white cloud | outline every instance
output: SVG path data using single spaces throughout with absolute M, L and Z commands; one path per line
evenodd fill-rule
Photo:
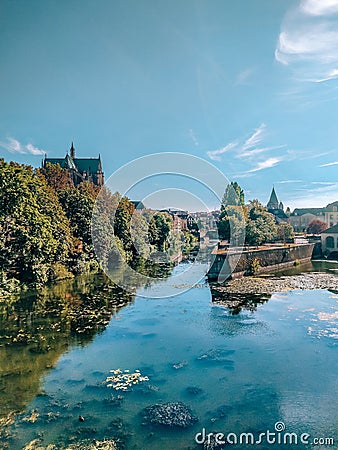
M 312 183 L 311 181 L 311 185 L 326 185 L 330 186 L 337 183 L 333 182 L 319 181 L 313 181 Z
M 246 170 L 236 173 L 236 178 L 253 176 L 254 173 L 264 169 L 270 168 L 276 165 L 285 158 L 280 156 L 274 157 L 267 157 L 267 153 L 273 150 L 284 148 L 286 145 L 278 146 L 262 146 L 266 133 L 266 126 L 263 122 L 258 128 L 254 130 L 249 137 L 244 140 L 239 139 L 228 144 L 224 147 L 220 149 L 207 152 L 208 157 L 213 160 L 218 161 L 222 161 L 222 155 L 227 152 L 233 151 L 232 157 L 233 156 L 241 160 L 241 164 L 245 163 L 246 167 L 254 166 L 250 170 Z
M 258 154 L 263 153 L 272 149 L 276 147 L 267 147 L 257 148 L 257 146 L 261 144 L 265 135 L 266 126 L 263 122 L 242 144 L 241 139 L 231 142 L 225 146 L 219 149 L 206 152 L 208 157 L 213 160 L 221 161 L 221 155 L 231 150 L 235 150 L 237 159 L 238 158 L 254 156 Z
M 34 155 L 44 155 L 46 152 L 43 150 L 33 146 L 32 144 L 28 144 L 24 147 L 27 149 L 28 153 L 30 153 Z
M 250 148 L 254 147 L 258 145 L 262 142 L 264 133 L 265 133 L 266 126 L 263 122 L 246 141 L 242 147 L 242 150 L 246 150 Z
M 237 143 L 236 142 L 232 142 L 226 145 L 226 146 L 216 150 L 211 151 L 207 151 L 207 154 L 211 160 L 221 161 L 221 155 L 231 150 L 236 147 Z
M 338 69 L 332 69 L 329 73 L 328 71 L 326 78 L 318 79 L 313 80 L 318 83 L 320 83 L 324 82 L 338 78 Z
M 262 154 L 268 152 L 272 150 L 276 150 L 278 149 L 285 148 L 285 145 L 280 145 L 282 146 L 272 146 L 268 147 L 256 148 L 242 152 L 242 151 L 239 152 L 237 156 L 239 158 L 250 158 L 255 157 L 260 154 Z
M 282 64 L 290 66 L 295 72 L 297 78 L 303 81 L 320 83 L 329 81 L 338 78 L 338 0 L 302 0 L 297 7 L 290 10 L 285 17 L 282 24 L 275 52 L 275 59 Z
M 282 161 L 282 158 L 268 158 L 267 160 L 257 163 L 256 167 L 252 169 L 249 171 L 250 173 L 255 172 L 276 166 L 278 163 Z
M 285 184 L 296 183 L 303 182 L 303 180 L 295 179 L 294 180 L 292 179 L 288 180 L 284 180 L 275 182 L 277 184 Z
M 327 15 L 331 14 L 338 13 L 338 0 L 302 0 L 300 7 L 303 12 L 310 15 L 317 16 Z
M 9 151 L 11 153 L 29 154 L 36 155 L 43 155 L 47 152 L 34 146 L 30 143 L 23 145 L 17 140 L 13 138 L 9 137 L 8 137 L 6 142 L 0 142 L 0 147 L 2 147 Z
M 332 162 L 321 165 L 318 167 L 327 167 L 331 166 L 338 165 L 338 161 L 334 161 L 336 162 Z

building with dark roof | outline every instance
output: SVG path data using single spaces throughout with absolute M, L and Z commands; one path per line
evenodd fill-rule
M 300 232 L 306 232 L 308 226 L 313 219 L 318 219 L 325 222 L 325 208 L 296 208 L 289 217 L 288 221 L 293 227 L 295 231 Z
M 288 218 L 284 211 L 284 206 L 282 202 L 279 202 L 275 191 L 274 186 L 273 188 L 270 197 L 270 198 L 267 204 L 267 208 L 269 212 L 275 216 L 275 219 L 276 223 L 287 222 Z
M 139 211 L 140 210 L 144 210 L 145 208 L 145 206 L 142 201 L 132 201 L 130 202 L 134 205 L 135 209 L 135 210 Z
M 64 158 L 49 158 L 45 157 L 43 161 L 43 167 L 45 167 L 47 163 L 53 164 L 57 164 L 64 169 L 68 171 L 70 177 L 76 185 L 84 181 L 89 181 L 98 186 L 102 186 L 104 183 L 104 174 L 102 170 L 102 164 L 100 154 L 98 158 L 75 158 L 75 149 L 72 142 L 69 155 L 68 152 Z

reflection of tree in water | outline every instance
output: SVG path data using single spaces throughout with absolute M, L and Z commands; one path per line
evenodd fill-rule
M 211 286 L 212 301 L 214 304 L 228 308 L 231 315 L 238 315 L 242 310 L 257 311 L 257 306 L 263 304 L 268 301 L 272 296 L 268 294 L 263 294 L 231 293 L 217 291 L 212 289 Z
M 96 334 L 104 330 L 116 312 L 134 300 L 134 294 L 127 293 L 117 286 L 103 273 L 80 276 L 42 289 L 37 292 L 29 292 L 18 297 L 10 297 L 0 301 L 0 434 L 1 437 L 1 417 L 6 417 L 8 413 L 22 411 L 30 400 L 39 393 L 41 376 L 48 370 L 56 365 L 59 357 L 73 345 L 85 345 L 91 341 Z M 167 277 L 171 270 L 170 266 L 161 268 L 151 268 L 155 277 L 161 271 L 163 277 Z M 136 279 L 134 284 L 135 290 L 141 286 Z M 143 270 L 149 274 L 149 267 L 142 267 Z
M 109 269 L 110 276 L 118 286 L 124 287 L 127 290 L 136 293 L 137 288 L 144 287 L 149 288 L 154 284 L 169 277 L 173 269 L 173 263 L 167 263 L 157 264 L 143 258 L 137 258 L 129 265 L 124 261 L 120 261 L 120 263 Z
M 2 302 L 0 306 L 0 402 L 1 406 L 0 418 L 12 411 L 21 411 L 25 406 L 39 391 L 41 377 L 44 372 L 56 365 L 58 358 L 73 345 L 78 344 L 84 345 L 94 338 L 96 333 L 104 330 L 113 314 L 125 305 L 133 301 L 133 296 L 116 287 L 103 275 L 91 275 L 60 283 L 50 288 L 45 288 L 41 291 L 24 295 L 16 299 L 12 298 Z

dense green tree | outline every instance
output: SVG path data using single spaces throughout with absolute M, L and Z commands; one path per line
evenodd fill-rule
M 92 213 L 94 205 L 94 199 L 81 191 L 79 188 L 70 188 L 63 191 L 59 194 L 60 201 L 64 211 L 70 222 L 74 236 L 82 241 L 84 245 L 83 246 L 85 252 L 89 253 L 92 251 L 91 228 Z
M 134 257 L 139 258 L 148 259 L 150 252 L 150 244 L 148 232 L 148 223 L 145 216 L 137 212 L 133 216 L 131 222 L 131 234 L 133 242 L 134 248 Z
M 246 230 L 246 240 L 247 244 L 252 245 L 260 245 L 264 243 L 271 242 L 275 239 L 277 231 L 274 216 L 268 212 L 268 211 L 258 200 L 254 200 L 249 202 L 248 210 L 249 210 L 247 223 Z
M 59 203 L 57 196 L 41 174 L 33 171 L 32 167 L 13 163 L 6 163 L 0 159 L 0 231 L 1 235 L 0 254 L 0 270 L 22 281 L 39 283 L 47 281 L 54 264 L 66 262 L 72 242 L 69 223 Z
M 245 236 L 246 216 L 246 209 L 241 206 L 228 206 L 226 210 L 222 211 L 218 223 L 218 232 L 220 239 L 231 240 L 235 243 L 239 243 L 243 241 Z
M 131 232 L 131 221 L 135 208 L 132 202 L 126 197 L 122 197 L 119 201 L 114 215 L 111 219 L 113 224 L 114 229 L 114 233 L 122 242 L 127 260 L 132 260 L 133 254 L 137 252 L 134 248 L 133 243 Z
M 244 239 L 244 234 L 246 218 L 246 211 L 244 207 L 244 193 L 243 191 L 237 182 L 232 182 L 226 186 L 221 205 L 221 213 L 217 224 L 219 237 L 220 239 L 231 240 L 236 243 L 240 243 L 241 240 Z
M 151 244 L 155 245 L 156 249 L 160 251 L 165 251 L 165 244 L 169 237 L 170 232 L 172 228 L 172 220 L 171 216 L 167 213 L 163 212 L 155 212 L 149 224 L 149 240 Z
M 285 222 L 281 222 L 281 223 L 277 225 L 277 238 L 283 242 L 285 243 L 287 241 L 293 238 L 294 236 L 294 231 L 293 226 Z
M 229 206 L 244 206 L 245 202 L 244 196 L 244 192 L 240 186 L 237 182 L 232 182 L 226 186 L 225 192 L 222 199 L 221 206 L 221 212 Z

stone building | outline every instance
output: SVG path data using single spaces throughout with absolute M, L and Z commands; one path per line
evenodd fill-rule
M 321 234 L 322 250 L 323 254 L 330 256 L 335 251 L 337 256 L 338 254 L 338 224 L 335 224 L 335 225 L 323 231 Z
M 100 154 L 98 158 L 79 158 L 75 157 L 75 149 L 72 142 L 69 155 L 68 152 L 64 158 L 49 158 L 45 157 L 43 161 L 43 167 L 45 167 L 47 163 L 55 164 L 59 164 L 60 166 L 68 171 L 70 177 L 73 181 L 75 186 L 84 181 L 89 181 L 93 183 L 98 186 L 102 186 L 104 183 L 104 174 L 102 170 L 102 164 Z
M 267 208 L 269 212 L 275 216 L 275 219 L 276 223 L 287 222 L 288 218 L 284 211 L 284 206 L 282 202 L 279 202 L 275 191 L 274 186 L 273 188 L 270 197 L 270 198 L 267 204 Z
M 325 222 L 325 208 L 296 208 L 289 217 L 288 221 L 293 227 L 296 232 L 306 232 L 308 226 L 310 222 L 314 219 L 319 219 Z
M 325 209 L 325 216 L 324 220 L 330 228 L 331 227 L 338 223 L 338 201 L 337 201 L 327 205 Z
M 188 230 L 188 224 L 189 216 L 188 211 L 177 210 L 169 209 L 171 208 L 167 209 L 161 210 L 161 212 L 165 212 L 171 215 L 171 216 L 173 220 L 173 231 L 178 233 L 182 231 Z

